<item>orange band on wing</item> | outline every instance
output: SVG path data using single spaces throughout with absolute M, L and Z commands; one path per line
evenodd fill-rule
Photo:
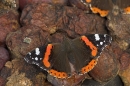
M 45 54 L 43 58 L 43 63 L 45 66 L 45 67 L 49 68 L 51 65 L 49 61 L 49 57 L 51 53 L 51 50 L 53 46 L 52 44 L 48 44 L 46 50 Z
M 90 3 L 92 1 L 90 0 L 86 0 L 87 3 Z
M 88 38 L 85 36 L 81 36 L 81 38 L 85 43 L 88 47 L 89 46 L 92 51 L 91 50 L 91 54 L 92 56 L 96 56 L 98 51 L 97 52 L 97 48 L 91 43 L 93 42 L 90 42 Z
M 99 8 L 95 7 L 91 7 L 92 12 L 95 13 L 99 13 L 101 17 L 103 17 L 107 16 L 109 11 L 101 10 Z
M 90 60 L 92 61 L 86 66 L 81 69 L 81 73 L 84 74 L 88 72 L 94 68 L 97 63 L 97 60 L 93 59 L 94 60 Z
M 130 14 L 130 7 L 128 7 L 124 9 L 125 14 Z
M 64 72 L 59 72 L 53 69 L 52 69 L 48 71 L 49 74 L 57 78 L 67 78 L 68 77 L 66 73 Z

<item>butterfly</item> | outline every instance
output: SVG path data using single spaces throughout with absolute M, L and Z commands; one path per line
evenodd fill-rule
M 114 13 L 115 15 L 119 13 L 126 14 L 130 14 L 130 1 L 128 0 L 80 0 L 81 2 L 85 4 L 89 4 L 90 8 L 93 13 L 99 13 L 101 17 L 104 17 L 111 13 Z
M 67 38 L 64 38 L 62 43 L 52 43 L 35 48 L 33 51 L 29 52 L 28 53 L 24 58 L 27 63 L 34 64 L 38 66 L 49 73 L 51 75 L 57 78 L 59 78 L 63 79 L 68 78 L 72 76 L 72 68 L 74 68 L 75 73 L 79 74 L 83 74 L 87 73 L 94 68 L 97 63 L 98 59 L 99 58 L 101 53 L 105 47 L 111 43 L 112 39 L 112 37 L 106 34 L 91 34 L 89 35 L 84 35 L 76 38 L 72 40 Z

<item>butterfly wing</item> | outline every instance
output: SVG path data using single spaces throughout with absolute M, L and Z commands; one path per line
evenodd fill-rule
M 62 72 L 66 73 L 68 77 L 70 76 L 71 72 L 71 70 L 68 58 L 67 57 L 68 52 L 67 54 L 68 48 L 67 47 L 69 46 L 65 46 L 68 44 L 63 45 L 65 44 L 58 44 L 57 46 L 57 44 L 52 47 L 54 47 L 52 51 L 52 54 L 49 61 L 52 63 L 52 69 L 59 71 L 57 72 Z
M 30 64 L 34 64 L 38 66 L 43 69 L 46 69 L 46 67 L 44 66 L 42 61 L 46 51 L 47 46 L 41 46 L 43 47 L 38 47 L 36 48 L 32 51 L 27 54 L 24 59 L 25 59 L 26 62 Z
M 86 36 L 89 40 L 90 41 L 91 41 L 93 45 L 97 47 L 98 51 L 97 55 L 95 56 L 98 57 L 104 48 L 111 43 L 112 39 L 112 37 L 106 34 L 89 34 L 91 35 L 86 35 Z
M 123 13 L 128 14 L 130 14 L 130 1 L 128 0 L 117 0 L 117 4 L 122 11 L 123 9 Z
M 104 17 L 108 15 L 109 11 L 112 10 L 113 6 L 112 1 L 110 0 L 92 0 L 90 4 L 90 9 L 91 9 L 93 13 L 99 13 L 100 15 L 100 16 Z M 86 0 L 86 1 L 87 1 L 88 0 Z
M 33 64 L 37 65 L 41 68 L 45 70 L 53 76 L 59 78 L 67 78 L 71 72 L 71 71 L 68 58 L 67 57 L 67 50 L 65 49 L 68 49 L 63 46 L 65 45 L 63 45 L 59 43 L 60 44 L 49 44 L 46 46 L 39 47 L 32 51 L 28 53 L 24 59 L 25 59 L 25 61 L 31 64 Z
M 88 72 L 89 71 L 94 67 L 95 63 L 93 64 L 93 62 L 96 62 L 92 60 L 95 59 L 100 56 L 100 54 L 106 45 L 108 45 L 111 41 L 111 37 L 106 34 L 100 35 L 102 34 L 90 34 L 92 35 L 81 36 L 81 38 L 74 39 L 72 45 L 73 46 L 72 49 L 73 52 L 70 54 L 69 58 L 71 59 L 70 62 L 72 62 L 74 65 L 76 72 L 81 72 L 83 67 L 86 67 L 90 69 L 87 69 L 84 73 Z M 87 39 L 82 39 L 82 37 L 84 37 Z M 87 66 L 87 65 L 91 65 L 92 67 Z M 88 64 L 91 63 L 92 63 L 92 64 Z M 94 51 L 94 55 L 93 53 Z
M 92 59 L 93 57 L 90 55 L 91 51 L 89 47 L 87 48 L 85 47 L 87 47 L 84 43 L 80 38 L 77 38 L 73 40 L 71 46 L 72 51 L 73 52 L 69 53 L 68 57 L 70 61 L 74 66 L 76 72 L 78 73 L 81 69 L 82 67 L 86 65 L 86 63 L 89 63 Z

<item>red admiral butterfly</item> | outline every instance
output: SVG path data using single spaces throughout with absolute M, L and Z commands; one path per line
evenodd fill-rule
M 90 5 L 90 9 L 91 9 L 93 13 L 99 13 L 100 15 L 100 16 L 104 17 L 108 15 L 110 11 L 118 11 L 125 14 L 130 14 L 130 1 L 128 0 L 81 0 L 81 2 L 83 2 L 85 4 L 89 4 Z
M 70 65 L 72 65 L 75 70 L 75 73 L 82 74 L 88 73 L 91 69 L 92 70 L 97 63 L 98 58 L 100 55 L 105 46 L 106 46 L 111 43 L 112 39 L 109 35 L 105 34 L 89 34 L 91 35 L 86 35 L 76 38 L 72 40 L 65 38 L 64 39 L 62 43 L 55 43 L 49 44 L 46 46 L 39 47 L 32 51 L 27 54 L 25 58 L 25 61 L 31 64 L 33 64 L 37 65 L 41 68 L 45 70 L 51 75 L 58 78 L 67 78 L 71 76 L 72 74 L 72 69 Z

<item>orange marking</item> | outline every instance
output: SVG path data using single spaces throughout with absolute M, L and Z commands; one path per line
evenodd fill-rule
M 99 13 L 101 17 L 103 17 L 107 16 L 109 11 L 101 10 Z
M 91 50 L 91 54 L 92 56 L 96 56 L 97 54 L 97 48 L 91 43 L 93 42 L 90 42 L 88 38 L 85 36 L 81 36 L 81 38 L 85 43 L 88 47 L 89 46 L 92 51 Z
M 57 78 L 67 78 L 68 77 L 66 73 L 64 72 L 59 72 L 53 69 L 49 70 L 48 73 L 51 73 L 49 74 Z
M 128 7 L 124 9 L 125 14 L 130 14 L 130 7 Z
M 43 64 L 46 65 L 44 66 L 49 68 L 51 65 L 49 61 L 49 57 L 51 53 L 51 50 L 53 46 L 52 44 L 48 44 L 46 50 L 43 61 Z
M 92 1 L 90 0 L 86 0 L 87 3 L 90 3 Z
M 90 63 L 86 66 L 81 69 L 81 73 L 84 74 L 88 72 L 94 68 L 97 63 L 97 60 L 93 59 L 94 60 L 90 61 Z
M 101 10 L 99 8 L 95 7 L 90 7 L 93 13 L 99 13 L 101 17 L 104 17 L 108 15 L 109 11 Z

